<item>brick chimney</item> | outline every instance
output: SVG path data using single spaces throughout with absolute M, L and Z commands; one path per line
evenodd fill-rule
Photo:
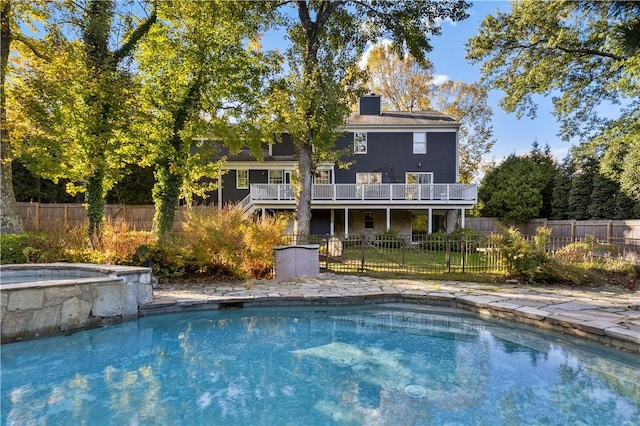
M 381 115 L 381 95 L 376 95 L 375 93 L 371 93 L 361 97 L 359 103 L 359 115 Z

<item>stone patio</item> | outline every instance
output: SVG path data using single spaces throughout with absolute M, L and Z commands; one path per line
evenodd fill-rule
M 152 303 L 140 306 L 140 316 L 195 310 L 269 306 L 337 305 L 383 303 L 408 303 L 451 307 L 474 312 L 482 316 L 522 322 L 546 329 L 569 334 L 629 351 L 640 353 L 640 294 L 616 287 L 580 288 L 531 287 L 520 284 L 499 285 L 461 282 L 399 279 L 384 279 L 324 273 L 312 278 L 305 277 L 281 281 L 255 280 L 225 284 L 184 284 L 162 285 L 154 289 Z

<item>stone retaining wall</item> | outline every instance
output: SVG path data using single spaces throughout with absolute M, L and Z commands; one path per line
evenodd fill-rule
M 71 264 L 58 263 L 48 264 L 0 265 L 0 293 L 1 301 L 0 318 L 2 343 L 82 328 L 109 322 L 116 322 L 138 318 L 138 306 L 150 303 L 152 299 L 151 272 L 149 268 L 84 264 Z M 6 284 L 22 276 L 28 276 L 36 281 Z

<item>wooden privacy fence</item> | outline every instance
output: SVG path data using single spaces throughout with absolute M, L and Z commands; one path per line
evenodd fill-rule
M 563 239 L 574 241 L 591 236 L 596 237 L 599 241 L 611 242 L 629 239 L 640 240 L 640 219 L 626 220 L 599 220 L 587 221 L 534 219 L 530 221 L 514 225 L 525 235 L 534 235 L 538 227 L 545 226 L 552 230 L 552 238 Z M 45 204 L 20 202 L 18 206 L 24 227 L 29 230 L 63 230 L 82 225 L 87 219 L 86 210 L 82 204 Z M 125 220 L 133 230 L 151 230 L 154 212 L 154 205 L 122 205 L 106 204 L 105 209 L 105 218 L 112 220 Z M 467 217 L 465 223 L 466 228 L 486 234 L 502 232 L 500 222 L 495 218 L 483 218 Z M 183 206 L 179 208 L 173 231 L 180 231 L 187 207 Z M 212 206 L 196 206 L 191 209 L 206 211 L 213 211 L 218 207 Z
M 515 224 L 514 226 L 520 230 L 523 235 L 535 235 L 537 227 L 544 226 L 552 230 L 551 237 L 555 239 L 563 239 L 571 241 L 575 241 L 591 236 L 596 238 L 600 241 L 611 242 L 627 239 L 634 240 L 640 240 L 640 219 L 622 220 L 586 220 L 582 221 L 574 220 L 560 220 L 534 219 L 529 221 Z M 494 233 L 501 233 L 502 226 L 497 218 L 482 218 L 468 217 L 465 221 L 466 228 L 485 234 Z
M 19 202 L 18 207 L 23 225 L 28 230 L 64 230 L 84 225 L 87 219 L 86 208 L 81 204 L 46 204 Z M 148 231 L 152 229 L 154 210 L 154 205 L 119 205 L 107 204 L 104 211 L 106 219 L 114 221 L 121 220 L 126 221 L 131 230 Z M 181 231 L 181 226 L 188 208 L 182 205 L 178 210 L 173 230 L 177 232 Z M 210 206 L 194 206 L 192 210 L 208 210 L 213 211 L 216 207 Z

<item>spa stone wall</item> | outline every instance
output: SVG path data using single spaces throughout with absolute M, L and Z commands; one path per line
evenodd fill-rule
M 1 304 L 0 315 L 2 343 L 93 326 L 105 323 L 112 323 L 137 318 L 139 305 L 150 303 L 152 299 L 152 280 L 150 268 L 78 264 L 32 264 L 27 265 L 0 265 L 0 288 Z M 21 275 L 35 277 L 36 281 L 11 283 Z

